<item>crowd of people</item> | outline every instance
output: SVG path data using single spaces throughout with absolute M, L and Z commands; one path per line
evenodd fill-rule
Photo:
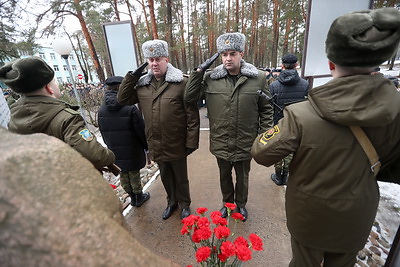
M 282 68 L 279 74 L 273 74 L 274 81 L 264 72 L 244 60 L 245 35 L 237 32 L 221 34 L 216 41 L 217 53 L 198 66 L 188 77 L 170 63 L 168 43 L 162 40 L 152 40 L 144 42 L 141 49 L 147 61 L 123 77 L 110 77 L 106 82 L 105 99 L 99 110 L 99 127 L 108 148 L 103 147 L 87 127 L 76 107 L 59 100 L 61 92 L 54 79 L 54 72 L 41 58 L 33 57 L 17 60 L 0 68 L 0 79 L 22 97 L 11 106 L 9 130 L 20 134 L 43 133 L 57 137 L 78 151 L 101 171 L 106 169 L 121 175 L 121 185 L 131 197 L 131 205 L 138 207 L 150 199 L 150 194 L 142 191 L 139 172 L 146 162 L 146 156 L 158 164 L 161 178 L 166 194 L 166 206 L 161 218 L 167 220 L 178 207 L 182 219 L 191 215 L 190 183 L 187 157 L 199 147 L 199 101 L 205 99 L 210 126 L 210 151 L 215 157 L 218 168 L 221 194 L 221 217 L 227 217 L 226 203 L 235 203 L 245 222 L 250 217 L 246 207 L 249 191 L 250 162 L 254 158 L 258 164 L 275 167 L 275 173 L 270 177 L 277 185 L 287 184 L 286 199 L 287 226 L 291 235 L 292 259 L 289 266 L 354 266 L 357 253 L 364 246 L 376 214 L 379 198 L 379 191 L 375 177 L 382 171 L 391 170 L 391 165 L 400 165 L 400 96 L 392 82 L 381 75 L 372 75 L 376 67 L 391 57 L 398 48 L 400 37 L 400 12 L 392 7 L 346 14 L 334 20 L 328 32 L 325 47 L 329 65 L 333 79 L 322 86 L 310 88 L 308 82 L 300 78 L 296 69 L 298 58 L 291 54 L 282 56 Z M 360 131 L 379 159 L 370 160 L 370 153 L 359 142 Z M 78 91 L 84 94 L 100 89 L 96 87 L 79 86 Z M 210 69 L 215 60 L 220 57 L 223 63 Z

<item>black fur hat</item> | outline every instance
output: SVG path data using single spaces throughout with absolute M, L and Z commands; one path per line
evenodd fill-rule
M 42 88 L 53 80 L 54 76 L 54 72 L 52 68 L 43 60 L 39 57 L 30 57 L 26 58 L 18 59 L 7 64 L 0 68 L 0 80 L 10 87 L 14 92 L 22 94 L 30 93 Z

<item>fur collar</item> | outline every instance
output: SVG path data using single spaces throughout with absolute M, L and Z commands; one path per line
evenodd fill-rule
M 172 66 L 172 64 L 168 63 L 167 67 L 166 78 L 165 76 L 165 81 L 169 83 L 178 83 L 183 81 L 183 75 L 182 71 Z M 153 74 L 151 70 L 152 69 L 149 69 L 147 74 L 141 77 L 138 82 L 137 85 L 140 86 L 144 86 L 149 85 L 154 75 Z
M 246 62 L 242 59 L 241 62 L 241 74 L 245 76 L 253 78 L 258 76 L 259 73 L 257 68 L 251 64 L 250 64 Z M 221 64 L 222 65 L 217 66 L 212 72 L 210 76 L 211 79 L 215 80 L 223 78 L 227 76 L 228 74 L 228 72 L 225 67 Z

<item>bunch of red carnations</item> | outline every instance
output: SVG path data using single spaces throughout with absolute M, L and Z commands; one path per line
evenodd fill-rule
M 180 234 L 189 236 L 196 252 L 196 260 L 203 266 L 222 266 L 226 267 L 241 266 L 243 262 L 248 261 L 252 258 L 252 249 L 258 251 L 263 250 L 263 243 L 260 237 L 253 233 L 249 235 L 249 242 L 244 238 L 239 236 L 232 242 L 227 239 L 234 236 L 234 231 L 230 231 L 228 224 L 231 217 L 235 223 L 234 230 L 238 221 L 241 221 L 245 218 L 239 213 L 231 213 L 237 206 L 231 203 L 226 203 L 225 206 L 228 211 L 228 215 L 227 219 L 221 217 L 221 211 L 213 211 L 210 215 L 211 222 L 204 214 L 209 210 L 203 207 L 196 209 L 197 215 L 192 214 L 182 220 L 183 225 Z M 213 230 L 211 230 L 211 225 L 214 225 Z

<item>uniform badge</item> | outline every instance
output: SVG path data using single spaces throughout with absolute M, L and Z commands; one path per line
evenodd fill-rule
M 264 133 L 260 139 L 259 142 L 263 144 L 263 145 L 267 144 L 268 140 L 272 139 L 276 134 L 280 133 L 280 129 L 279 129 L 278 125 L 275 125 L 275 126 Z
M 93 138 L 93 134 L 87 129 L 83 129 L 85 130 L 81 130 L 79 133 L 85 141 L 92 141 L 94 137 Z

